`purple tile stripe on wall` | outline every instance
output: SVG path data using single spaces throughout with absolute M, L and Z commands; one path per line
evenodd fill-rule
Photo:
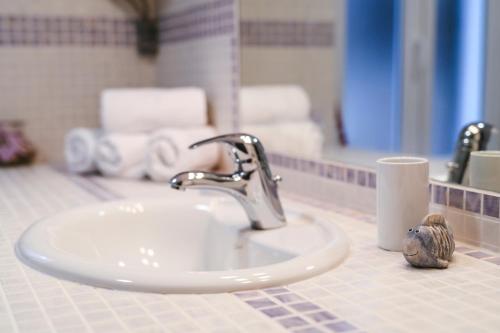
M 366 186 L 367 184 L 367 177 L 366 172 L 362 170 L 358 170 L 357 173 L 357 179 L 358 185 L 362 186 Z
M 372 172 L 369 172 L 368 175 L 368 186 L 371 188 L 376 188 L 376 174 Z
M 185 41 L 194 39 L 212 37 L 219 35 L 231 34 L 235 32 L 235 23 L 234 0 L 218 0 L 202 4 L 189 7 L 189 8 L 179 12 L 160 17 L 160 43 L 164 44 L 168 43 Z
M 484 194 L 483 199 L 483 215 L 485 215 L 490 217 L 499 218 L 500 213 L 499 210 L 499 202 L 500 198 L 495 196 L 489 195 Z
M 10 15 L 6 16 L 0 16 L 0 46 L 9 47 L 38 46 L 126 46 L 134 45 L 136 41 L 135 26 L 133 21 L 129 19 L 103 17 L 93 18 L 70 17 L 54 16 L 31 16 Z
M 356 173 L 354 169 L 348 168 L 346 174 L 346 179 L 348 183 L 355 183 L 355 181 Z
M 463 209 L 464 203 L 464 191 L 460 189 L 450 188 L 449 191 L 449 206 L 460 209 Z
M 376 185 L 376 174 L 373 172 L 352 168 L 348 168 L 330 163 L 310 160 L 306 160 L 274 153 L 269 153 L 268 158 L 269 162 L 274 165 L 317 176 L 342 182 L 346 182 L 363 187 L 375 189 Z
M 479 193 L 474 192 L 466 191 L 465 198 L 465 209 L 468 211 L 480 214 L 481 212 L 481 194 Z
M 260 20 L 256 21 L 244 21 L 240 22 L 241 43 L 245 46 L 287 47 L 304 47 L 308 46 L 321 47 L 331 47 L 334 43 L 334 26 L 332 22 L 312 22 L 290 21 L 271 21 Z
M 442 205 L 447 205 L 447 187 L 439 185 L 434 185 L 434 203 Z

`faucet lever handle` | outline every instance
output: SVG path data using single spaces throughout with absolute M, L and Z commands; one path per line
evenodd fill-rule
M 271 179 L 272 177 L 263 146 L 260 140 L 256 137 L 252 135 L 243 133 L 232 133 L 206 139 L 192 144 L 189 148 L 192 149 L 211 143 L 224 143 L 228 145 L 232 148 L 231 154 L 230 154 L 234 161 L 238 166 L 242 166 L 243 164 L 256 163 L 260 169 L 262 169 Z
M 259 140 L 255 137 L 251 135 L 247 134 L 239 133 L 233 133 L 229 134 L 222 135 L 202 140 L 191 144 L 189 148 L 193 149 L 206 144 L 213 143 L 225 143 L 237 148 L 241 145 L 251 145 L 259 143 L 260 144 Z
M 189 146 L 190 150 L 207 144 L 214 143 L 224 143 L 230 146 L 234 149 L 232 155 L 235 160 L 239 160 L 241 162 L 251 162 L 253 156 L 260 160 L 265 158 L 264 149 L 259 139 L 252 135 L 241 133 L 234 133 L 232 134 L 227 134 L 214 137 L 199 141 Z M 246 158 L 242 157 L 239 153 L 242 153 L 249 157 Z

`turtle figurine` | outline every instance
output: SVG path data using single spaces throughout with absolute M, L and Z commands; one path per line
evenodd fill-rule
M 452 229 L 448 224 L 444 216 L 440 214 L 429 214 L 424 218 L 422 223 L 410 229 L 409 230 L 406 237 L 403 242 L 403 254 L 406 260 L 413 266 L 427 268 L 447 268 L 453 254 L 455 248 L 455 244 Z

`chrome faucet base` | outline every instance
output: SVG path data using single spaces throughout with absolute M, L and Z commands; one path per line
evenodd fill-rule
M 224 192 L 234 197 L 243 207 L 249 219 L 252 228 L 260 230 L 277 228 L 286 225 L 286 220 L 278 193 L 277 183 L 282 179 L 278 176 L 273 177 L 262 145 L 258 138 L 248 134 L 239 133 L 219 136 L 198 142 L 190 146 L 191 149 L 210 143 L 224 143 L 228 145 L 235 165 L 235 171 L 230 174 L 222 174 L 200 171 L 189 171 L 179 173 L 170 180 L 171 188 L 182 190 L 189 188 L 202 188 Z

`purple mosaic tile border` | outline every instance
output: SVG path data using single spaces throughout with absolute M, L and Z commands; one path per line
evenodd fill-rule
M 233 294 L 250 307 L 272 320 L 287 330 L 295 332 L 351 332 L 359 330 L 356 326 L 349 322 L 340 318 L 339 316 L 304 298 L 285 287 L 277 287 L 268 289 L 237 292 Z
M 490 194 L 469 188 L 456 187 L 452 185 L 441 183 L 431 181 L 432 203 L 437 205 L 444 206 L 463 211 L 464 213 L 481 215 L 486 218 L 500 219 L 500 195 Z
M 0 47 L 49 46 L 134 46 L 136 42 L 136 31 L 134 20 L 130 19 L 102 17 L 86 18 L 79 17 L 6 15 L 8 16 L 0 16 Z M 162 16 L 159 21 L 160 29 L 160 43 L 164 44 L 200 38 L 212 37 L 223 34 L 230 34 L 235 32 L 235 19 L 234 0 L 216 0 L 199 5 L 196 5 L 178 13 Z
M 490 219 L 500 219 L 500 195 L 495 194 L 434 181 L 430 181 L 431 201 L 434 204 L 452 208 L 470 214 L 477 214 Z M 328 179 L 347 183 L 356 186 L 364 187 L 376 189 L 376 172 L 351 166 L 338 164 L 333 162 L 317 161 L 303 159 L 274 153 L 268 155 L 271 164 L 288 169 Z
M 29 16 L 11 15 L 6 16 L 0 16 L 0 47 L 45 46 L 128 46 L 135 45 L 136 40 L 135 27 L 133 20 L 129 19 L 111 18 L 106 17 L 92 18 L 49 16 L 44 17 L 40 16 L 33 17 Z
M 235 29 L 235 5 L 234 0 L 218 0 L 193 6 L 179 12 L 160 17 L 160 43 L 165 44 L 190 40 L 234 33 Z
M 269 163 L 277 166 L 314 175 L 331 180 L 348 183 L 353 185 L 372 189 L 376 189 L 376 176 L 375 172 L 367 170 L 344 165 L 337 164 L 335 163 L 302 159 L 295 157 L 272 153 L 268 153 Z
M 288 21 L 240 21 L 241 44 L 247 46 L 287 47 L 305 47 L 309 46 L 316 47 L 332 47 L 334 44 L 334 24 L 331 22 L 310 22 Z

